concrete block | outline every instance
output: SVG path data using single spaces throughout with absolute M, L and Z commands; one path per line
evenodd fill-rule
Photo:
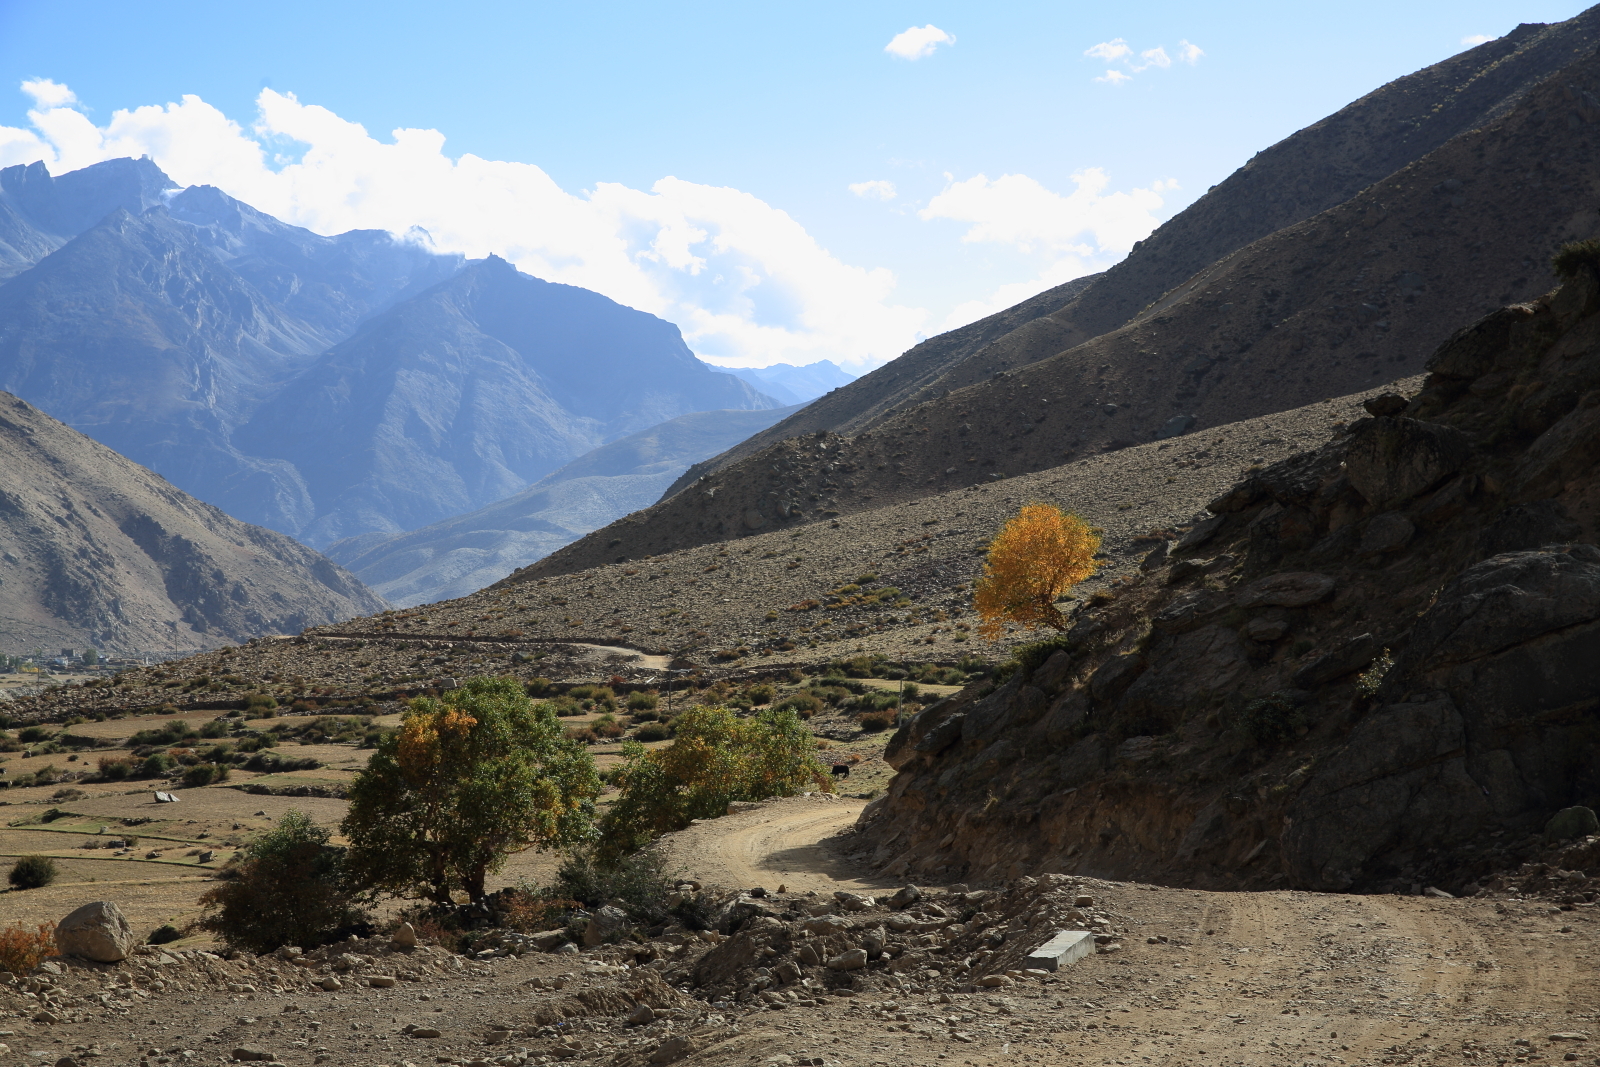
M 1059 930 L 1047 942 L 1032 952 L 1020 962 L 1024 969 L 1037 969 L 1053 972 L 1093 953 L 1096 947 L 1093 932 Z

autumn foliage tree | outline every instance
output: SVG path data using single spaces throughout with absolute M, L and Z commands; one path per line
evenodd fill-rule
M 450 904 L 453 891 L 462 890 L 475 904 L 485 897 L 485 878 L 510 855 L 531 848 L 560 848 L 586 843 L 593 835 L 594 798 L 600 793 L 599 777 L 584 745 L 568 739 L 550 704 L 532 705 L 516 680 L 477 678 L 439 700 L 423 698 L 413 701 L 399 732 L 387 736 L 351 787 L 349 813 L 341 826 L 350 843 L 347 861 L 352 880 L 365 888 L 397 893 L 418 890 L 437 904 Z
M 623 742 L 624 763 L 615 777 L 621 793 L 601 825 L 600 861 L 607 864 L 642 847 L 662 833 L 685 828 L 693 820 L 725 815 L 729 802 L 790 795 L 803 789 L 832 790 L 831 775 L 816 757 L 816 740 L 792 709 L 769 709 L 744 719 L 721 707 L 695 707 L 674 719 L 675 742 L 653 751 L 634 741 Z
M 1095 556 L 1102 542 L 1098 534 L 1080 518 L 1048 504 L 1029 504 L 1010 520 L 990 544 L 982 578 L 975 585 L 974 606 L 980 617 L 979 634 L 992 640 L 1003 634 L 1005 623 L 1014 623 L 1031 630 L 1043 627 L 1066 629 L 1066 619 L 1055 603 L 1063 594 L 1092 575 L 1096 568 Z

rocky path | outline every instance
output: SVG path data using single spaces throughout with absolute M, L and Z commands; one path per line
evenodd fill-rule
M 895 888 L 890 883 L 865 877 L 829 846 L 828 841 L 852 825 L 867 802 L 819 793 L 753 805 L 725 818 L 701 822 L 666 839 L 669 870 L 683 870 L 706 884 L 746 889 L 758 886 L 771 890 L 782 884 L 791 892 L 815 891 L 826 895 L 838 890 L 857 892 Z

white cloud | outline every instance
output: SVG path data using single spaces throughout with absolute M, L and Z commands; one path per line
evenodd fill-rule
M 591 289 L 679 324 L 692 348 L 710 361 L 742 366 L 813 362 L 824 357 L 866 368 L 892 358 L 919 340 L 927 312 L 891 302 L 896 280 L 890 271 L 852 266 L 830 255 L 789 215 L 744 192 L 665 177 L 645 191 L 605 182 L 580 195 L 564 191 L 537 165 L 444 154 L 444 136 L 436 130 L 397 129 L 388 143 L 328 110 L 268 89 L 259 94 L 257 121 L 247 130 L 195 95 L 174 103 L 115 112 L 102 128 L 74 109 L 45 102 L 70 99 L 70 91 L 58 86 L 33 93 L 40 106 L 28 113 L 33 130 L 0 127 L 0 166 L 42 160 L 56 174 L 114 157 L 149 155 L 180 185 L 210 184 L 281 219 L 326 234 L 371 227 L 403 235 L 416 226 L 426 230 L 435 248 L 478 257 L 498 253 L 532 275 Z
M 1100 43 L 1086 50 L 1084 55 L 1094 58 L 1099 58 L 1109 63 L 1124 59 L 1132 55 L 1133 51 L 1123 38 L 1116 38 L 1111 41 Z
M 1141 64 L 1133 67 L 1136 72 L 1155 67 L 1167 68 L 1171 66 L 1171 59 L 1162 46 L 1141 52 L 1141 58 L 1145 61 Z
M 1107 193 L 1109 178 L 1101 169 L 1091 168 L 1073 175 L 1074 191 L 1061 196 L 1027 175 L 1007 174 L 991 181 L 983 173 L 964 181 L 951 181 L 919 214 L 925 220 L 946 219 L 970 224 L 962 241 L 1007 244 L 1044 262 L 1040 275 L 1032 280 L 1002 286 L 987 299 L 967 302 L 954 310 L 941 327 L 948 330 L 1004 308 L 1055 285 L 1103 269 L 1122 257 L 1160 223 L 1156 213 L 1163 204 L 1162 192 L 1178 187 L 1174 180 L 1155 181 L 1149 188 Z
M 1139 52 L 1136 61 L 1134 49 L 1121 37 L 1092 46 L 1084 52 L 1085 56 L 1104 61 L 1108 67 L 1105 73 L 1092 80 L 1118 86 L 1132 79 L 1130 74 L 1116 68 L 1118 64 L 1134 74 L 1153 68 L 1167 69 L 1173 65 L 1173 58 L 1162 45 Z M 1178 61 L 1193 65 L 1205 54 L 1201 49 L 1186 40 L 1179 40 Z
M 935 26 L 930 24 L 920 27 L 911 27 L 893 37 L 884 49 L 887 54 L 906 60 L 916 60 L 931 55 L 940 44 L 955 44 L 956 38 Z
M 886 180 L 875 180 L 849 184 L 848 189 L 858 197 L 887 201 L 896 198 L 897 192 L 894 183 Z
M 24 80 L 21 84 L 22 91 L 34 99 L 36 106 L 43 108 L 63 107 L 77 103 L 76 95 L 66 86 L 58 84 L 49 79 Z
M 1470 35 L 1462 38 L 1460 43 L 1464 45 L 1475 46 L 1483 44 L 1496 39 L 1495 36 L 1479 34 L 1477 35 Z

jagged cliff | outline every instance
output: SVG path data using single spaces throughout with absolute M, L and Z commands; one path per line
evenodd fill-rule
M 1147 558 L 1140 574 L 1082 610 L 1069 633 L 1031 650 L 1000 686 L 972 687 L 901 726 L 886 752 L 898 775 L 860 820 L 863 838 L 883 872 L 990 878 L 1053 870 L 1214 886 L 1288 885 L 1323 890 L 1461 886 L 1509 861 L 1558 809 L 1600 797 L 1600 470 L 1600 258 L 1593 249 L 1567 262 L 1572 279 L 1552 295 L 1494 312 L 1451 337 L 1427 363 L 1431 372 L 1418 396 L 1369 400 L 1369 413 L 1323 446 L 1253 473 L 1209 506 L 1211 516 Z

